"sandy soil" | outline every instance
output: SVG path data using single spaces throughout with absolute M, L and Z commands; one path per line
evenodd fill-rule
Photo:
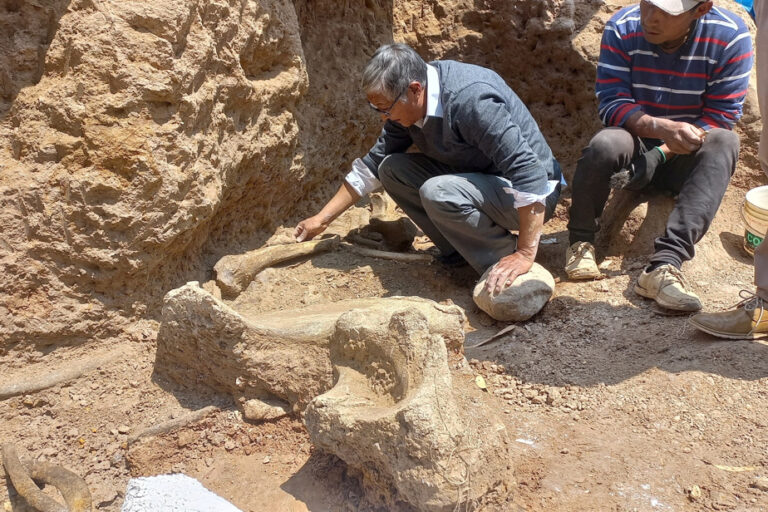
M 584 510 L 642 511 L 715 510 L 768 511 L 768 493 L 753 486 L 768 470 L 768 345 L 762 342 L 720 341 L 687 327 L 684 316 L 659 315 L 652 303 L 633 294 L 632 285 L 648 254 L 608 258 L 601 264 L 607 278 L 587 283 L 566 282 L 562 267 L 566 244 L 567 197 L 547 226 L 538 259 L 558 280 L 555 296 L 541 313 L 485 346 L 465 349 L 474 370 L 487 378 L 491 400 L 502 414 L 515 441 L 516 492 L 487 510 L 565 511 Z M 86 477 L 97 510 L 119 511 L 129 477 L 184 471 L 245 511 L 359 510 L 360 489 L 346 474 L 343 462 L 314 451 L 298 418 L 263 424 L 248 424 L 226 396 L 180 388 L 152 373 L 157 322 L 142 319 L 120 337 L 85 346 L 50 348 L 18 355 L 0 377 L 0 387 L 77 365 L 106 352 L 116 357 L 66 384 L 0 402 L 0 439 L 17 443 L 21 453 L 62 464 Z M 356 297 L 414 295 L 456 303 L 468 311 L 467 347 L 505 328 L 475 308 L 470 295 L 476 276 L 468 269 L 449 272 L 433 264 L 406 264 L 363 257 L 341 250 L 266 271 L 246 292 L 261 312 Z M 731 187 L 709 233 L 699 245 L 697 258 L 683 269 L 708 310 L 724 309 L 737 302 L 739 289 L 752 289 L 752 262 L 742 251 L 739 212 L 745 189 Z M 169 433 L 132 440 L 146 428 L 213 404 L 217 409 L 206 417 Z M 0 494 L 6 510 L 26 510 L 4 485 Z M 430 243 L 422 238 L 416 248 L 425 251 Z M 288 225 L 274 236 L 284 237 Z

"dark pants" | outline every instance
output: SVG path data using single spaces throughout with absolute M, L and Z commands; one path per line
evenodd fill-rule
M 510 183 L 498 176 L 481 173 L 458 173 L 453 169 L 420 153 L 396 153 L 386 157 L 379 166 L 379 178 L 385 190 L 405 213 L 411 218 L 443 253 L 447 255 L 457 252 L 480 274 L 503 257 L 516 251 L 517 237 L 509 232 L 519 228 L 519 218 L 512 193 L 505 192 Z M 546 198 L 545 219 L 551 218 L 559 196 L 560 186 Z
M 718 209 L 734 170 L 739 150 L 739 140 L 737 135 L 730 131 L 722 129 L 713 129 L 707 135 L 701 147 L 697 152 L 686 155 L 676 155 L 658 167 L 651 183 L 647 188 L 668 191 L 678 196 L 674 207 L 667 221 L 665 234 L 655 240 L 655 252 L 651 258 L 650 263 L 669 263 L 679 268 L 683 262 L 692 259 L 695 253 L 694 246 L 707 231 Z M 599 230 L 597 222 L 602 213 L 610 191 L 609 179 L 613 174 L 629 166 L 632 159 L 645 149 L 642 142 L 622 128 L 605 128 L 597 133 L 583 151 L 578 163 L 572 185 L 572 202 L 568 227 L 571 244 L 580 241 L 594 242 L 595 234 Z

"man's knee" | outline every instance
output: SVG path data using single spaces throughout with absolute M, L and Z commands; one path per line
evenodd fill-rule
M 633 154 L 635 142 L 634 138 L 629 132 L 622 128 L 606 128 L 597 133 L 591 140 L 585 151 L 590 153 L 590 156 L 597 159 L 615 161 L 626 155 L 630 156 Z
M 737 134 L 730 130 L 715 128 L 708 132 L 703 143 L 702 149 L 710 150 L 715 154 L 725 155 L 735 162 L 738 157 L 740 146 L 740 141 Z
M 399 177 L 408 166 L 409 158 L 407 153 L 395 153 L 387 156 L 383 159 L 378 168 L 379 180 L 386 189 L 388 183 L 392 183 L 394 181 L 400 181 Z
M 700 151 L 705 153 L 704 158 L 711 160 L 719 161 L 718 170 L 720 171 L 729 178 L 734 173 L 739 154 L 740 142 L 738 135 L 732 131 L 724 129 L 716 128 L 707 133 Z
M 456 204 L 457 194 L 463 180 L 459 177 L 455 175 L 439 175 L 431 178 L 425 181 L 418 191 L 425 209 L 438 210 L 443 211 L 450 208 L 450 205 Z
M 607 128 L 598 132 L 590 141 L 587 147 L 583 150 L 581 159 L 576 169 L 578 177 L 573 178 L 580 181 L 586 178 L 590 181 L 596 179 L 602 180 L 607 179 L 621 168 L 624 163 L 629 161 L 634 153 L 635 145 L 634 137 L 627 131 L 622 128 Z

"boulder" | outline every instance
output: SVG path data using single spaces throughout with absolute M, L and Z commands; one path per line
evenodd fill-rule
M 535 262 L 529 272 L 516 278 L 512 285 L 505 288 L 497 295 L 492 296 L 486 289 L 486 278 L 493 267 L 489 268 L 481 277 L 474 289 L 473 298 L 477 306 L 493 318 L 500 321 L 525 321 L 540 311 L 552 296 L 555 286 L 554 278 L 545 268 Z

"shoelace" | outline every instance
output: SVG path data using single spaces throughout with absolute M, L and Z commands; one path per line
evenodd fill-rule
M 587 242 L 581 242 L 576 248 L 574 252 L 577 256 L 581 258 L 582 257 L 589 252 L 589 243 Z
M 763 309 L 763 299 L 756 294 L 746 289 L 742 289 L 739 293 L 739 296 L 742 300 L 735 305 L 728 309 L 744 307 L 744 309 L 753 311 L 759 307 L 759 308 Z
M 747 311 L 753 311 L 758 308 L 760 309 L 759 317 L 754 323 L 753 327 L 750 331 L 750 335 L 754 331 L 755 327 L 761 322 L 765 314 L 765 310 L 763 302 L 763 299 L 756 294 L 743 288 L 739 293 L 739 296 L 742 300 L 738 303 L 730 308 L 729 309 L 743 308 Z
M 683 275 L 681 270 L 669 264 L 668 267 L 664 273 L 669 274 L 675 279 L 671 279 L 678 281 L 682 285 L 685 290 L 688 290 L 689 286 L 688 282 Z M 662 279 L 662 287 L 663 287 L 666 276 L 664 276 L 665 278 Z

